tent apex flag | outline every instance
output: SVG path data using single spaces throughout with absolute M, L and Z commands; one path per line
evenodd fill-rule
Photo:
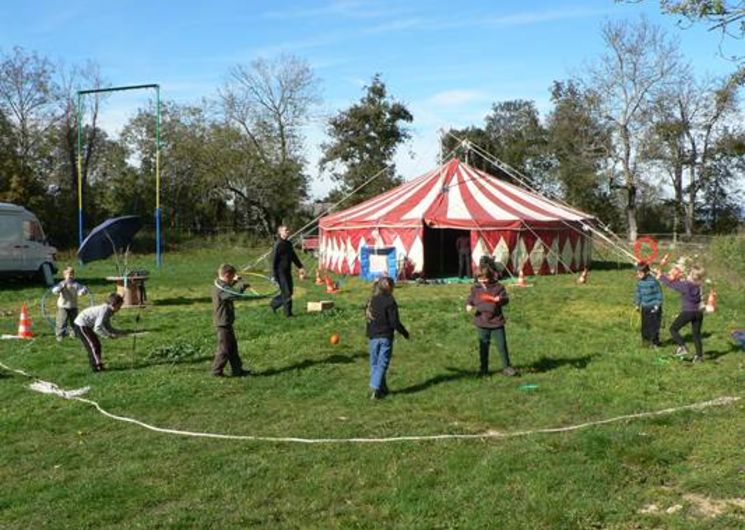
M 582 270 L 588 266 L 591 258 L 591 232 L 586 230 L 587 225 L 596 222 L 593 216 L 529 191 L 469 166 L 456 158 L 437 168 L 357 205 L 321 218 L 319 250 L 322 268 L 345 274 L 359 274 L 361 248 L 366 247 L 395 247 L 399 271 L 423 274 L 430 277 L 455 275 L 458 268 L 455 240 L 467 234 L 470 240 L 472 270 L 484 253 L 492 256 L 513 274 L 550 274 Z

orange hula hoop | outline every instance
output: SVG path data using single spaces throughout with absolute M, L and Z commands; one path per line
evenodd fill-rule
M 648 264 L 654 262 L 658 255 L 658 243 L 654 238 L 647 236 L 636 238 L 634 245 L 634 256 L 639 262 Z M 651 248 L 651 254 L 644 256 L 642 252 L 644 244 L 645 245 Z

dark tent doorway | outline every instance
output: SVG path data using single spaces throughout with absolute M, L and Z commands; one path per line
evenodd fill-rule
M 423 242 L 424 252 L 424 275 L 428 278 L 433 278 L 456 277 L 458 274 L 458 254 L 456 248 L 456 242 L 457 238 L 463 235 L 470 236 L 470 230 L 431 228 L 425 225 Z

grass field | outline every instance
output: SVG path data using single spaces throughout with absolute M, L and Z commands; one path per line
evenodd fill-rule
M 497 354 L 492 352 L 492 377 L 479 379 L 476 334 L 463 308 L 468 285 L 401 285 L 395 294 L 412 340 L 397 339 L 388 380 L 393 394 L 379 402 L 369 401 L 367 354 L 361 310 L 370 286 L 354 278 L 344 281 L 333 312 L 321 315 L 304 313 L 305 302 L 328 297 L 310 280 L 297 283 L 297 317 L 290 321 L 269 311 L 266 300 L 236 302 L 237 330 L 242 358 L 256 374 L 247 378 L 215 378 L 208 375 L 215 344 L 209 296 L 216 266 L 224 260 L 243 265 L 251 260 L 244 248 L 221 248 L 168 254 L 162 269 L 154 272 L 152 256 L 138 257 L 132 266 L 152 269 L 148 289 L 151 305 L 143 311 L 124 309 L 113 320 L 114 327 L 148 330 L 145 336 L 104 341 L 105 374 L 91 374 L 81 345 L 72 338 L 58 345 L 38 311 L 43 288 L 17 283 L 0 284 L 0 333 L 15 333 L 21 303 L 30 304 L 36 340 L 0 342 L 0 362 L 70 390 L 90 386 L 87 396 L 109 412 L 165 428 L 197 432 L 269 437 L 369 438 L 498 432 L 507 434 L 562 427 L 688 405 L 724 396 L 742 397 L 745 380 L 745 354 L 728 339 L 731 329 L 745 326 L 745 294 L 741 284 L 719 284 L 719 310 L 704 321 L 706 363 L 671 361 L 672 341 L 659 350 L 642 349 L 632 312 L 633 271 L 612 266 L 591 272 L 589 284 L 577 287 L 571 275 L 533 279 L 533 288 L 511 288 L 507 333 L 512 358 L 523 377 L 501 377 Z M 719 406 L 624 420 L 565 432 L 465 439 L 320 444 L 200 438 L 159 433 L 106 417 L 89 405 L 31 391 L 28 377 L 0 369 L 0 529 L 82 528 L 389 528 L 622 529 L 671 528 L 732 529 L 745 527 L 745 399 Z M 110 288 L 101 278 L 114 272 L 110 262 L 80 268 L 78 276 L 101 300 Z M 678 295 L 666 290 L 665 325 L 679 309 Z M 331 333 L 340 333 L 340 345 L 329 344 Z

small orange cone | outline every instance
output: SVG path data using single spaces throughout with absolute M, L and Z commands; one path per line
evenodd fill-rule
M 338 286 L 336 284 L 329 276 L 326 276 L 325 279 L 326 289 L 326 293 L 330 294 L 334 294 L 338 292 L 339 292 Z
M 581 273 L 577 280 L 578 285 L 579 284 L 583 284 L 587 283 L 588 275 L 588 270 L 586 267 Z
M 713 313 L 716 311 L 717 301 L 717 294 L 714 288 L 712 288 L 708 297 L 707 302 L 705 308 L 706 313 Z
M 31 330 L 31 321 L 28 312 L 27 305 L 23 303 L 21 310 L 19 321 L 18 332 L 18 337 L 25 339 L 33 339 L 33 334 Z
M 316 269 L 316 273 L 315 284 L 318 285 L 324 285 L 324 280 L 321 276 L 320 271 L 320 269 Z
M 518 286 L 523 287 L 527 287 L 527 282 L 526 282 L 523 270 L 522 269 L 519 271 L 518 278 L 516 284 Z

